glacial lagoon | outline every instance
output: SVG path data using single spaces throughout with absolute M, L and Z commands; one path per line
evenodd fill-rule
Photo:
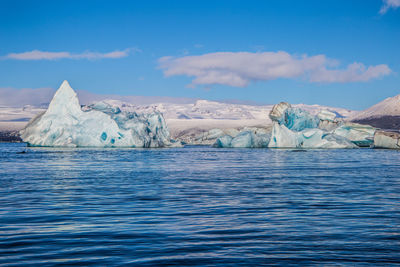
M 399 263 L 400 256 L 400 151 L 375 149 L 317 149 L 313 150 L 271 149 L 228 149 L 205 146 L 189 146 L 182 148 L 143 149 L 37 148 L 27 147 L 22 143 L 0 143 L 0 265 L 12 266 L 19 264 L 44 266 L 61 264 L 102 265 L 128 265 L 151 266 L 163 264 L 210 266 L 249 266 L 258 264 L 343 265 L 369 265 Z

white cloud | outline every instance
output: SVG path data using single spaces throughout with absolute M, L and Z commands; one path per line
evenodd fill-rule
M 390 68 L 386 65 L 382 64 L 374 66 L 369 66 L 367 69 L 364 64 L 355 62 L 347 66 L 347 68 L 342 70 L 329 70 L 325 68 L 321 68 L 321 69 L 311 73 L 310 78 L 310 82 L 332 82 L 330 83 L 339 82 L 343 83 L 350 82 L 365 82 L 369 80 L 374 79 L 390 74 L 391 72 Z
M 132 50 L 137 51 L 139 50 L 135 49 L 126 49 L 124 50 L 118 50 L 106 53 L 91 52 L 89 51 L 78 54 L 67 52 L 52 52 L 36 50 L 26 52 L 18 53 L 11 53 L 5 56 L 4 59 L 27 60 L 47 60 L 70 59 L 91 59 L 89 60 L 98 59 L 105 59 L 103 58 L 113 59 L 127 57 Z
M 194 77 L 190 86 L 219 84 L 240 87 L 246 87 L 250 82 L 259 81 L 267 81 L 281 78 L 294 79 L 300 78 L 309 80 L 311 82 L 326 82 L 330 83 L 335 82 L 359 82 L 381 77 L 391 73 L 390 68 L 386 65 L 379 65 L 366 67 L 360 63 L 355 63 L 348 65 L 346 69 L 337 69 L 338 61 L 327 58 L 323 55 L 310 56 L 304 55 L 300 56 L 292 55 L 286 52 L 280 51 L 278 52 L 264 52 L 260 53 L 240 52 L 222 52 L 206 54 L 198 56 L 188 56 L 176 58 L 172 57 L 164 57 L 159 59 L 159 66 L 164 72 L 165 76 L 185 75 L 190 77 Z
M 391 8 L 395 9 L 399 7 L 400 7 L 400 0 L 383 0 L 383 5 L 380 10 L 379 12 L 380 14 L 384 14 Z

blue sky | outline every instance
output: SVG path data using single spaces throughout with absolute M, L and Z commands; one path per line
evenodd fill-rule
M 57 88 L 65 78 L 75 88 L 101 94 L 188 97 L 216 100 L 232 99 L 262 103 L 274 103 L 287 100 L 292 103 L 320 104 L 357 109 L 364 109 L 387 97 L 400 94 L 400 0 L 249 1 L 204 1 L 2 1 L 0 12 L 0 88 Z

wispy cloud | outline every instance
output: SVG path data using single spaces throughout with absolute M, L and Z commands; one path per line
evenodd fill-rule
M 375 79 L 390 74 L 391 72 L 390 68 L 384 64 L 373 66 L 366 67 L 364 64 L 355 62 L 356 63 L 349 64 L 346 69 L 338 70 L 329 70 L 323 67 L 312 72 L 310 76 L 310 82 L 324 82 L 333 83 L 337 82 L 341 83 L 352 82 L 366 82 L 372 79 Z
M 396 8 L 400 7 L 400 0 L 383 0 L 383 4 L 379 12 L 381 14 L 385 14 L 388 10 L 392 8 L 392 9 L 396 9 Z
M 71 59 L 86 59 L 90 60 L 101 59 L 114 59 L 126 57 L 132 52 L 138 51 L 138 49 L 134 49 L 130 48 L 131 49 L 120 50 L 116 50 L 111 52 L 105 53 L 101 53 L 88 51 L 81 53 L 75 54 L 77 53 L 63 52 L 54 52 L 35 50 L 19 53 L 10 53 L 3 57 L 3 59 L 26 60 L 48 60 Z
M 165 76 L 185 75 L 194 78 L 189 86 L 218 84 L 239 87 L 246 87 L 250 82 L 261 81 L 267 81 L 281 78 L 294 79 L 305 79 L 311 82 L 341 83 L 352 82 L 363 82 L 390 74 L 391 72 L 390 68 L 385 64 L 367 67 L 360 63 L 353 63 L 349 65 L 344 69 L 338 69 L 338 61 L 329 59 L 324 55 L 309 56 L 305 55 L 300 56 L 292 55 L 283 51 L 277 52 L 261 52 L 257 53 L 243 52 L 225 52 L 211 53 L 198 56 L 170 57 L 164 57 L 159 59 L 159 66 L 164 72 Z

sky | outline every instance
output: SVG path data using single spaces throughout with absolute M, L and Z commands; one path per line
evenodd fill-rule
M 0 10 L 0 98 L 0 102 L 7 102 L 7 96 L 21 97 L 21 104 L 24 98 L 59 86 L 63 80 L 68 80 L 73 88 L 96 94 L 131 96 L 159 96 L 239 101 L 272 104 L 282 101 L 293 103 L 319 104 L 359 110 L 364 109 L 388 97 L 400 94 L 400 0 L 358 0 L 238 1 L 232 0 L 172 1 L 12 1 L 2 0 Z

